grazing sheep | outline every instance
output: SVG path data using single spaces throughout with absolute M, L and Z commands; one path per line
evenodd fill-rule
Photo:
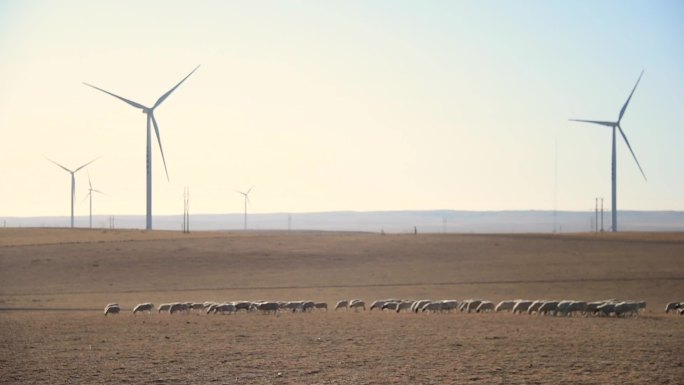
M 671 311 L 675 312 L 676 311 L 682 308 L 682 303 L 680 302 L 671 302 L 667 304 L 665 308 L 665 313 L 669 313 Z
M 323 310 L 324 309 L 327 313 L 328 307 L 328 306 L 326 302 L 317 302 L 314 304 L 314 308 L 319 310 Z
M 568 309 L 572 303 L 574 301 L 570 300 L 564 300 L 559 302 L 554 313 L 555 315 L 559 315 L 566 316 L 568 313 Z
M 110 303 L 112 304 L 108 304 L 104 309 L 104 315 L 106 316 L 109 314 L 119 314 L 121 309 L 119 305 L 115 303 Z
M 382 310 L 384 305 L 387 301 L 385 300 L 375 300 L 371 305 L 369 309 L 371 311 L 376 308 L 380 310 Z
M 482 312 L 490 312 L 495 310 L 495 306 L 493 302 L 489 301 L 481 301 L 475 310 L 475 312 L 479 313 Z
M 678 311 L 679 315 L 684 315 L 684 307 L 680 307 L 677 311 Z
M 232 304 L 235 306 L 235 312 L 237 312 L 241 310 L 246 310 L 244 311 L 249 312 L 251 307 L 252 307 L 252 302 L 246 301 L 237 301 Z
M 451 299 L 449 300 L 442 300 L 442 311 L 450 313 L 453 310 L 457 310 L 459 305 L 459 301 Z
M 334 309 L 336 311 L 339 309 L 344 308 L 345 310 L 348 309 L 349 305 L 349 302 L 346 300 L 341 300 L 337 302 Z
M 638 303 L 630 301 L 624 301 L 615 305 L 614 310 L 615 315 L 619 317 L 624 316 L 630 315 L 631 316 L 638 315 L 639 309 Z
M 527 300 L 521 300 L 517 301 L 512 310 L 513 314 L 518 313 L 527 312 L 530 307 L 533 303 L 535 301 Z
M 432 301 L 434 302 L 429 302 L 424 305 L 421 309 L 421 312 L 441 312 L 442 310 L 442 305 L 443 305 L 441 301 Z
M 396 312 L 398 307 L 399 307 L 400 302 L 387 302 L 382 305 L 381 310 L 383 310 L 387 309 L 392 310 Z
M 410 310 L 413 305 L 416 302 L 414 301 L 402 301 L 402 302 L 398 304 L 396 311 L 398 313 L 402 310 Z
M 315 307 L 315 302 L 311 301 L 304 301 L 301 308 L 302 312 L 312 312 Z
M 353 310 L 358 311 L 359 308 L 361 308 L 365 311 L 366 310 L 365 303 L 364 301 L 360 300 L 354 300 L 350 303 L 349 308 L 351 309 L 355 309 Z
M 496 306 L 494 310 L 495 312 L 508 311 L 512 311 L 518 301 L 514 300 L 505 300 L 500 302 L 496 305 Z
M 588 303 L 584 301 L 572 301 L 570 305 L 567 307 L 566 312 L 569 315 L 573 315 L 577 313 L 585 314 L 587 309 Z
M 615 308 L 616 304 L 612 302 L 605 302 L 598 306 L 594 312 L 594 314 L 609 316 L 613 313 L 615 312 Z
M 470 313 L 472 311 L 476 311 L 476 310 L 478 307 L 483 301 L 484 300 L 476 299 L 472 299 L 474 300 L 469 300 L 464 309 L 467 313 Z
M 603 301 L 595 301 L 587 303 L 585 311 L 585 314 L 596 314 L 599 307 L 605 304 L 607 302 Z
M 220 313 L 223 314 L 230 314 L 234 312 L 235 312 L 235 306 L 231 303 L 224 303 L 220 304 L 214 304 L 209 307 L 207 311 L 207 314 L 211 313 L 216 314 Z
M 279 304 L 275 302 L 262 302 L 264 303 L 260 303 L 256 304 L 256 309 L 264 314 L 273 313 L 273 314 L 277 314 L 277 313 L 280 308 Z
M 537 311 L 538 313 L 539 314 L 549 315 L 548 314 L 554 315 L 558 306 L 559 302 L 560 301 L 546 301 L 541 304 Z
M 135 315 L 139 312 L 146 312 L 151 313 L 151 312 L 154 307 L 155 306 L 151 303 L 143 303 L 136 305 L 133 310 L 133 315 Z
M 175 303 L 170 306 L 169 310 L 169 314 L 173 314 L 177 312 L 181 312 L 188 313 L 189 311 L 189 307 L 187 303 Z
M 422 299 L 424 300 L 419 300 L 414 302 L 411 308 L 411 311 L 415 313 L 418 313 L 422 308 L 426 304 L 432 302 L 431 300 L 427 299 Z
M 544 300 L 535 300 L 529 306 L 527 311 L 529 313 L 527 314 L 538 313 L 539 307 L 546 301 Z
M 158 313 L 161 313 L 162 311 L 166 311 L 168 312 L 171 307 L 174 303 L 162 303 L 158 308 Z

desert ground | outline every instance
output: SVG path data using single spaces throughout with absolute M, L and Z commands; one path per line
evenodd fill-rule
M 684 316 L 663 313 L 666 302 L 684 300 L 684 233 L 555 234 L 487 235 L 453 234 L 384 235 L 365 233 L 292 232 L 199 232 L 189 233 L 126 230 L 4 229 L 0 229 L 0 383 L 89 384 L 101 383 L 228 384 L 378 384 L 513 383 L 547 384 L 684 383 Z M 310 300 L 327 302 L 331 308 L 338 299 L 359 298 L 369 302 L 386 297 L 410 299 L 453 299 L 480 298 L 497 302 L 508 298 L 601 300 L 610 298 L 648 301 L 646 311 L 635 317 L 566 317 L 503 313 L 416 314 L 373 311 L 335 311 L 304 313 L 210 315 L 204 314 L 131 314 L 132 307 L 142 302 L 261 300 Z M 120 315 L 103 316 L 104 305 L 116 301 L 123 307 Z

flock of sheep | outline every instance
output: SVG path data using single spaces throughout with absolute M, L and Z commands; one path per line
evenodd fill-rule
M 433 301 L 428 299 L 417 300 L 384 299 L 375 301 L 370 305 L 369 310 L 422 313 L 449 313 L 455 311 L 468 313 L 501 312 L 522 313 L 542 315 L 565 316 L 581 315 L 608 316 L 622 317 L 639 315 L 646 307 L 646 301 L 619 301 L 614 299 L 590 302 L 570 300 L 505 300 L 498 303 L 479 299 Z M 164 303 L 157 307 L 157 313 L 166 312 L 170 314 L 181 313 L 232 314 L 240 311 L 276 314 L 283 311 L 290 312 L 310 312 L 316 310 L 328 310 L 328 303 L 309 301 L 233 301 L 220 303 L 216 302 L 205 302 L 201 303 L 185 302 Z M 338 301 L 333 310 L 366 310 L 365 302 L 358 299 Z M 156 307 L 151 303 L 140 303 L 133 308 L 133 314 L 144 313 L 151 313 Z M 666 305 L 665 312 L 677 312 L 684 316 L 684 302 L 671 302 Z M 104 310 L 104 315 L 119 314 L 121 309 L 118 303 L 109 303 Z

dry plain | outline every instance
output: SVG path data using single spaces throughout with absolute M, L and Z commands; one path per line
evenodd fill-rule
M 243 384 L 320 384 L 567 383 L 572 384 L 659 383 L 684 384 L 684 317 L 663 314 L 665 302 L 684 299 L 684 233 L 474 235 L 460 234 L 382 235 L 362 233 L 272 232 L 198 232 L 194 233 L 48 229 L 0 229 L 0 362 L 0 383 L 91 384 L 98 383 Z M 596 300 L 609 298 L 647 300 L 648 308 L 639 317 L 552 317 L 504 314 L 407 314 L 333 311 L 271 316 L 250 313 L 225 316 L 156 314 L 132 316 L 130 310 L 138 302 L 312 299 L 332 304 L 342 298 L 380 299 L 385 297 L 448 299 L 482 298 L 494 301 L 519 298 L 543 298 Z M 119 302 L 124 309 L 119 316 L 103 317 L 101 308 L 108 302 Z

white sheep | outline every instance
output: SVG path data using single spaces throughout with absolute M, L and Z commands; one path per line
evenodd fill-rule
M 572 315 L 578 313 L 585 314 L 587 309 L 588 303 L 584 301 L 572 301 L 571 303 L 566 310 L 566 311 L 568 315 Z
M 220 304 L 214 304 L 210 305 L 207 311 L 207 314 L 211 313 L 216 314 L 220 313 L 223 314 L 230 314 L 234 312 L 235 312 L 235 306 L 231 303 L 224 303 Z
M 314 304 L 314 308 L 320 310 L 325 310 L 327 313 L 328 307 L 328 306 L 326 302 L 317 302 Z
M 614 310 L 615 315 L 619 317 L 619 316 L 623 316 L 632 315 L 630 316 L 638 315 L 639 310 L 639 306 L 637 302 L 629 301 L 624 301 L 615 305 Z
M 497 304 L 494 310 L 495 312 L 508 311 L 512 311 L 518 301 L 516 300 L 503 300 Z
M 349 301 L 347 300 L 341 300 L 337 302 L 334 309 L 336 312 L 339 308 L 340 309 L 344 308 L 345 310 L 348 309 L 349 305 Z
M 162 311 L 166 311 L 168 312 L 170 308 L 174 303 L 162 303 L 158 308 L 158 313 L 161 313 Z
M 397 307 L 396 312 L 398 313 L 402 310 L 410 310 L 411 308 L 415 302 L 416 301 L 402 301 Z
M 275 302 L 265 302 L 257 304 L 256 305 L 256 309 L 261 312 L 265 314 L 271 313 L 276 314 L 280 308 L 279 304 Z
M 360 300 L 354 300 L 349 304 L 349 308 L 358 311 L 359 308 L 363 309 L 364 311 L 366 310 L 365 303 L 364 301 Z
M 189 313 L 189 305 L 186 303 L 175 303 L 170 306 L 169 310 L 169 314 L 173 314 L 177 312 Z
M 537 311 L 539 315 L 540 314 L 548 315 L 549 313 L 553 315 L 558 307 L 559 301 L 544 301 L 539 307 Z
M 421 300 L 415 301 L 411 307 L 411 311 L 415 313 L 418 313 L 422 308 L 426 304 L 432 302 L 432 301 L 428 299 L 425 299 Z
M 450 313 L 453 310 L 457 310 L 460 303 L 456 300 L 450 299 L 446 300 L 442 300 L 442 311 Z
M 429 302 L 425 304 L 424 305 L 420 310 L 422 311 L 420 312 L 441 312 L 442 310 L 442 302 L 440 301 L 432 301 L 434 302 Z
M 400 302 L 387 302 L 382 305 L 381 310 L 386 310 L 386 309 L 395 311 L 396 312 L 398 307 L 399 307 Z
M 512 310 L 513 314 L 518 313 L 527 312 L 530 307 L 534 301 L 530 300 L 518 300 L 515 304 Z
M 675 312 L 676 311 L 681 308 L 682 308 L 682 303 L 680 302 L 671 302 L 667 304 L 665 308 L 665 313 L 669 313 L 671 311 Z
M 137 305 L 136 305 L 133 310 L 133 315 L 135 315 L 139 312 L 146 312 L 151 313 L 151 312 L 154 307 L 155 306 L 151 303 L 141 303 Z
M 119 314 L 121 309 L 119 305 L 115 303 L 109 303 L 104 309 L 104 315 L 106 316 L 109 314 Z
M 479 313 L 482 312 L 490 312 L 495 310 L 495 306 L 493 302 L 489 301 L 481 301 L 475 310 L 475 312 Z

